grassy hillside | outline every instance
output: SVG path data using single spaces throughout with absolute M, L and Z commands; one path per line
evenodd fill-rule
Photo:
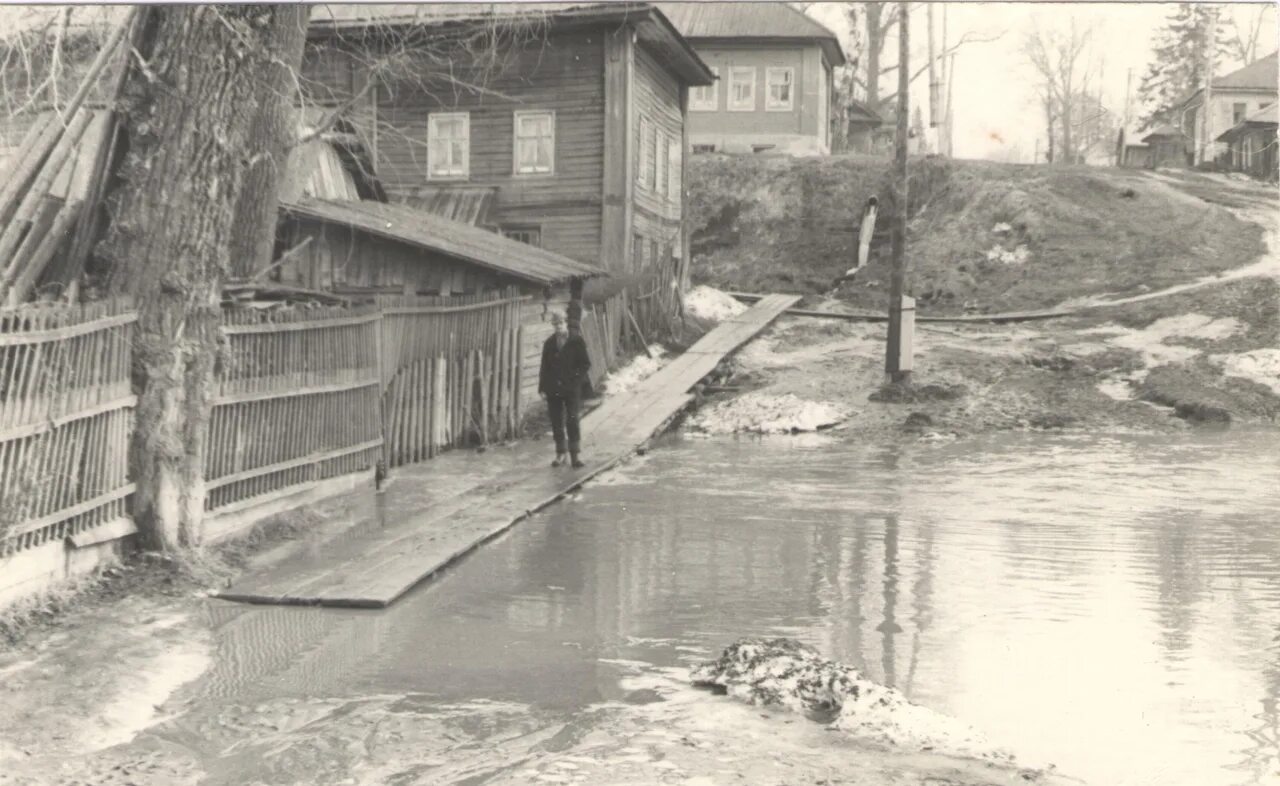
M 1225 210 L 1133 171 L 931 160 L 912 160 L 908 261 L 912 268 L 911 291 L 929 313 L 986 312 L 1048 307 L 1079 296 L 1137 294 L 1249 263 L 1264 251 L 1260 229 Z M 833 279 L 854 264 L 857 221 L 868 196 L 879 195 L 881 210 L 870 264 L 837 293 L 857 307 L 883 308 L 888 294 L 889 224 L 895 210 L 887 188 L 890 161 L 864 157 L 794 159 L 783 157 L 702 155 L 694 157 L 689 174 L 695 282 L 740 291 L 829 292 Z

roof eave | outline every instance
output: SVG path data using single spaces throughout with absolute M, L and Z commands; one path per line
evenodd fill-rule
M 686 84 L 691 87 L 708 86 L 714 84 L 716 78 L 710 68 L 701 58 L 693 47 L 689 39 L 683 36 L 659 8 L 647 4 L 644 10 L 657 29 L 655 40 L 664 40 L 673 45 L 680 62 L 670 64 L 684 79 Z
M 289 202 L 280 204 L 280 209 L 297 217 L 345 226 L 349 228 L 398 242 L 492 271 L 498 274 L 542 286 L 562 284 L 575 279 L 584 279 L 608 276 L 606 271 L 582 265 L 580 270 L 559 274 L 539 275 L 531 272 L 514 270 L 488 261 L 438 247 L 427 245 L 413 239 L 370 223 L 357 222 L 349 218 L 341 218 L 325 212 L 303 202 Z M 321 207 L 325 204 L 325 200 L 316 200 Z
M 817 45 L 827 57 L 830 64 L 834 67 L 846 65 L 848 61 L 839 42 L 832 38 L 799 36 L 691 36 L 686 39 L 692 42 L 712 45 L 751 44 L 766 43 L 784 45 Z

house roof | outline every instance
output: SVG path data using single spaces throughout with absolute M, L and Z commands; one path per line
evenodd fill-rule
M 852 122 L 862 123 L 874 125 L 880 125 L 884 122 L 882 117 L 876 112 L 863 102 L 855 100 L 850 100 L 848 108 L 848 119 Z
M 836 35 L 827 27 L 784 2 L 665 2 L 657 4 L 683 36 L 693 41 L 728 40 L 769 41 L 812 41 L 818 43 L 832 66 L 843 66 L 847 60 Z
M 1270 128 L 1274 130 L 1280 125 L 1280 106 L 1275 103 L 1248 116 L 1238 124 L 1227 130 L 1217 137 L 1217 141 L 1232 141 L 1248 131 Z
M 550 251 L 503 237 L 493 232 L 438 216 L 410 206 L 368 201 L 352 202 L 303 198 L 281 204 L 285 212 L 296 216 L 349 227 L 364 232 L 442 254 L 517 278 L 543 285 L 559 283 L 575 278 L 586 278 L 606 275 L 602 270 Z
M 1213 89 L 1273 93 L 1280 91 L 1280 51 L 1257 60 L 1240 69 L 1223 76 L 1215 77 L 1212 81 Z M 1199 87 L 1188 94 L 1178 106 L 1186 106 L 1203 93 L 1203 88 Z
M 365 31 L 376 27 L 413 26 L 427 28 L 492 22 L 496 20 L 512 23 L 541 23 L 562 28 L 589 25 L 619 25 L 627 22 L 634 26 L 638 40 L 655 50 L 661 60 L 689 86 L 704 86 L 714 83 L 714 75 L 672 23 L 653 4 L 624 1 L 618 2 L 576 3 L 532 3 L 522 2 L 476 3 L 472 2 L 316 5 L 313 9 L 308 35 L 313 38 L 336 35 L 346 31 Z
M 1223 89 L 1248 89 L 1269 90 L 1275 93 L 1280 87 L 1280 71 L 1278 71 L 1278 57 L 1280 51 L 1262 58 L 1238 70 L 1221 77 L 1215 77 L 1212 84 L 1214 88 Z
M 1183 133 L 1177 128 L 1168 124 L 1164 124 L 1153 129 L 1145 136 L 1140 140 L 1144 143 L 1153 138 L 1168 138 L 1181 137 Z

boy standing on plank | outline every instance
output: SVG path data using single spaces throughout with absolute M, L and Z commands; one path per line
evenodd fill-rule
M 556 311 L 550 316 L 554 331 L 544 344 L 540 370 L 539 393 L 547 403 L 557 455 L 552 462 L 553 467 L 563 466 L 567 454 L 573 468 L 584 467 L 579 457 L 580 447 L 580 426 L 579 421 L 583 389 L 590 363 L 585 342 L 580 333 L 580 320 L 571 320 L 567 327 L 564 318 Z

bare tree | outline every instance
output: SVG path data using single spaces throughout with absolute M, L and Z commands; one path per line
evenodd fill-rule
M 1067 30 L 1044 30 L 1037 25 L 1024 37 L 1023 54 L 1035 69 L 1039 80 L 1038 92 L 1045 103 L 1051 152 L 1053 148 L 1055 118 L 1061 133 L 1061 147 L 1058 160 L 1074 164 L 1079 157 L 1073 132 L 1073 118 L 1081 109 L 1081 97 L 1087 87 L 1088 68 L 1085 56 L 1093 33 L 1089 27 L 1081 28 L 1073 18 Z
M 897 91 L 885 96 L 880 93 L 880 79 L 896 71 L 899 64 L 882 65 L 885 46 L 900 19 L 898 4 L 882 2 L 863 2 L 864 35 L 863 62 L 862 74 L 855 78 L 856 84 L 864 89 L 868 105 L 877 112 L 885 105 L 896 99 Z M 944 60 L 968 44 L 987 43 L 1000 39 L 1004 34 L 1004 30 L 992 32 L 967 32 L 955 43 L 936 53 L 936 59 Z M 926 56 L 924 64 L 910 74 L 910 83 L 914 82 L 929 70 L 929 61 Z
M 1274 26 L 1275 6 L 1271 4 L 1259 4 L 1252 13 L 1237 8 L 1231 24 L 1233 36 L 1229 41 L 1229 46 L 1234 54 L 1246 65 L 1258 59 L 1258 52 L 1263 30 Z M 1271 19 L 1271 25 L 1265 24 L 1269 15 Z

